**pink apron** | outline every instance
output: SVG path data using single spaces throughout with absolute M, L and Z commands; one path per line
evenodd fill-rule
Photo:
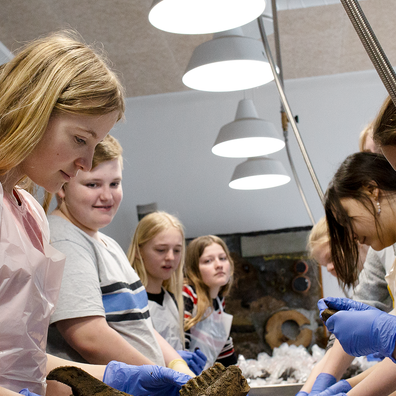
M 45 380 L 47 359 L 46 354 L 47 333 L 50 315 L 53 311 L 58 297 L 65 260 L 65 256 L 49 245 L 48 224 L 43 210 L 37 201 L 25 191 L 17 190 L 22 203 L 20 207 L 12 197 L 4 197 L 3 189 L 0 184 L 0 369 L 0 386 L 18 392 L 24 388 L 41 395 L 45 394 L 46 384 Z

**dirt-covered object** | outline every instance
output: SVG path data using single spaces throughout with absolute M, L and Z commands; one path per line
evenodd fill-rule
M 325 308 L 327 309 L 323 310 L 321 316 L 324 322 L 325 322 L 334 314 L 338 312 L 337 310 L 332 310 L 334 309 Z
M 240 369 L 236 366 L 230 366 L 226 368 L 220 363 L 215 363 L 215 365 L 204 371 L 198 376 L 189 380 L 181 389 L 179 392 L 181 396 L 246 396 L 250 389 L 250 388 Z
M 59 367 L 51 371 L 47 376 L 47 380 L 55 380 L 71 387 L 74 396 L 133 396 L 117 390 L 107 385 L 89 374 L 85 371 L 77 367 L 71 366 L 65 366 L 63 367 Z

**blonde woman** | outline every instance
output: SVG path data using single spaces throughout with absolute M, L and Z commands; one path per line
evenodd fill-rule
M 183 269 L 185 254 L 185 241 L 183 227 L 180 221 L 174 216 L 162 211 L 158 211 L 147 215 L 140 221 L 136 229 L 127 255 L 130 262 L 142 281 L 146 289 L 149 301 L 149 308 L 154 327 L 163 338 L 172 346 L 177 349 L 179 354 L 188 362 L 195 374 L 200 374 L 206 362 L 205 356 L 200 352 L 192 353 L 183 351 L 184 345 L 182 288 L 183 284 Z
M 232 323 L 232 315 L 224 313 L 225 303 L 225 298 L 231 288 L 234 269 L 234 265 L 227 246 L 221 238 L 213 235 L 209 235 L 196 238 L 190 242 L 187 248 L 185 268 L 185 284 L 183 288 L 184 306 L 186 349 L 192 351 L 198 347 L 207 357 L 206 368 L 212 366 L 217 360 L 226 366 L 236 364 L 237 360 L 234 350 L 232 340 L 229 336 Z
M 71 32 L 60 32 L 30 42 L 19 51 L 12 60 L 0 67 L 0 249 L 1 253 L 0 266 L 0 394 L 4 396 L 37 394 L 44 395 L 46 391 L 46 374 L 55 367 L 70 365 L 69 361 L 45 354 L 49 320 L 59 294 L 65 257 L 50 245 L 49 229 L 45 214 L 38 202 L 24 188 L 28 179 L 52 193 L 56 193 L 64 183 L 74 179 L 79 171 L 90 171 L 95 147 L 107 134 L 117 121 L 123 117 L 124 109 L 123 89 L 117 77 L 108 67 L 103 57 L 81 41 L 77 35 Z M 130 385 L 147 383 L 142 369 L 131 366 L 103 365 L 75 364 L 98 378 L 121 388 L 128 389 Z M 47 395 L 70 395 L 69 387 L 58 388 L 56 392 L 48 386 Z M 108 377 L 120 374 L 123 369 L 124 379 L 117 384 Z
M 24 190 L 29 179 L 46 190 L 55 193 L 67 181 L 71 180 L 80 170 L 89 171 L 95 146 L 123 116 L 124 110 L 123 90 L 116 75 L 109 69 L 104 58 L 70 32 L 61 32 L 29 42 L 7 63 L 0 67 L 0 247 L 1 254 L 0 265 L 0 394 L 11 395 L 24 389 L 23 393 L 45 394 L 47 372 L 55 367 L 70 363 L 46 354 L 46 343 L 49 318 L 58 297 L 64 263 L 64 256 L 51 247 L 47 220 L 43 209 L 33 197 Z M 105 366 L 97 367 L 85 365 L 85 369 L 102 380 Z

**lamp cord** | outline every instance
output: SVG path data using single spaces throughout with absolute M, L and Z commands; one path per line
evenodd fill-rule
M 396 75 L 394 70 L 373 31 L 360 6 L 356 0 L 340 0 L 357 33 L 378 74 L 389 94 L 394 104 L 396 105 Z
M 288 141 L 287 123 L 289 121 L 295 134 L 300 150 L 319 196 L 323 203 L 324 197 L 323 192 L 311 163 L 298 129 L 293 115 L 287 100 L 283 87 L 283 81 L 279 76 L 272 55 L 261 16 L 258 19 L 259 28 L 264 47 L 266 53 L 274 76 L 275 82 L 277 86 L 281 101 L 282 125 L 284 133 L 285 143 L 288 157 L 295 180 L 308 214 L 313 225 L 315 224 L 315 221 L 305 196 L 294 165 L 289 148 Z M 278 60 L 280 73 L 281 75 L 281 62 Z M 274 19 L 274 28 L 277 26 L 276 17 Z M 273 14 L 276 15 L 276 8 L 273 7 Z M 278 50 L 278 56 L 280 56 Z

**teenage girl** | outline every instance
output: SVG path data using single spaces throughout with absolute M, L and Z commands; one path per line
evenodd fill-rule
M 164 212 L 160 211 L 146 215 L 138 224 L 128 251 L 128 259 L 142 281 L 148 294 L 150 315 L 152 319 L 154 327 L 158 332 L 170 345 L 174 347 L 185 360 L 189 359 L 189 366 L 196 374 L 200 374 L 206 362 L 205 356 L 199 351 L 192 353 L 183 351 L 184 347 L 183 314 L 183 300 L 182 296 L 183 278 L 183 270 L 185 254 L 185 241 L 183 227 L 180 221 L 176 217 Z
M 356 279 L 358 271 L 357 266 L 359 254 L 354 240 L 367 244 L 378 251 L 396 243 L 396 173 L 386 159 L 381 155 L 369 153 L 357 153 L 348 157 L 342 164 L 331 181 L 325 197 L 325 208 L 334 265 L 340 279 Z M 349 388 L 348 395 L 387 395 L 395 390 L 396 369 L 394 351 L 396 336 L 396 318 L 371 306 L 347 299 L 336 299 L 329 297 L 319 303 L 321 311 L 327 306 L 340 311 L 325 322 L 327 326 L 335 335 L 345 351 L 350 355 L 357 356 L 378 352 L 387 359 L 376 365 L 368 375 L 352 389 Z M 392 267 L 386 277 L 391 295 L 395 295 L 396 283 L 395 266 Z
M 30 180 L 51 193 L 57 192 L 65 182 L 72 180 L 78 172 L 90 170 L 95 147 L 106 135 L 118 120 L 123 117 L 124 107 L 123 89 L 117 77 L 108 67 L 102 56 L 83 43 L 73 33 L 57 33 L 34 41 L 28 44 L 10 61 L 0 67 L 0 305 L 0 395 L 5 396 L 16 395 L 20 390 L 25 396 L 33 393 L 44 395 L 46 388 L 46 374 L 55 367 L 70 365 L 70 362 L 46 354 L 47 333 L 50 316 L 57 301 L 65 259 L 63 255 L 50 246 L 49 228 L 44 211 L 35 199 L 21 187 L 27 187 L 25 181 Z M 76 364 L 97 378 L 122 389 L 133 390 L 135 383 L 144 384 L 151 376 L 135 366 L 120 366 L 112 363 L 108 366 L 100 365 Z M 64 390 L 69 395 L 71 390 L 66 386 L 53 393 L 60 396 Z M 124 377 L 117 384 L 112 380 L 119 374 Z M 157 382 L 155 389 L 161 385 Z
M 185 284 L 183 289 L 184 307 L 186 349 L 193 351 L 198 347 L 207 357 L 206 367 L 211 367 L 217 360 L 225 366 L 236 364 L 237 360 L 233 346 L 232 339 L 229 335 L 232 323 L 232 315 L 224 313 L 225 299 L 231 288 L 234 269 L 234 265 L 226 244 L 221 238 L 211 235 L 196 238 L 190 242 L 187 248 L 185 268 Z

